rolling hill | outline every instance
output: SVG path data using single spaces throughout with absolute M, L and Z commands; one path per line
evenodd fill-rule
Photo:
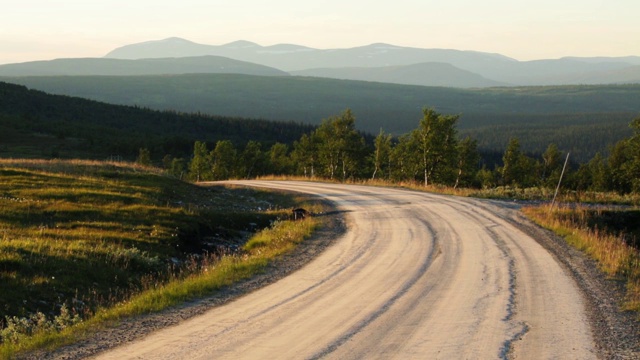
M 0 65 L 0 76 L 53 76 L 102 75 L 106 76 L 115 75 L 121 76 L 136 75 L 160 75 L 198 73 L 230 73 L 265 76 L 287 76 L 285 72 L 269 67 L 218 56 L 204 55 L 195 57 L 167 58 L 161 58 L 132 60 L 97 58 L 59 59 L 47 61 L 39 61 L 15 64 Z
M 163 40 L 127 45 L 109 52 L 105 57 L 110 58 L 133 59 L 155 57 L 163 57 L 194 56 L 194 54 L 207 54 L 227 57 L 274 67 L 288 72 L 316 68 L 369 67 L 377 67 L 407 65 L 428 62 L 440 62 L 449 63 L 460 68 L 464 68 L 478 62 L 515 62 L 515 60 L 496 54 L 467 51 L 440 49 L 423 49 L 402 47 L 380 43 L 365 46 L 343 49 L 315 49 L 297 45 L 283 44 L 265 47 L 248 41 L 238 41 L 219 46 L 198 44 L 179 38 L 170 38 Z
M 327 68 L 296 71 L 291 72 L 292 75 L 299 76 L 308 76 L 352 80 L 370 81 L 386 83 L 425 86 L 456 87 L 457 88 L 478 88 L 485 87 L 504 86 L 505 84 L 490 80 L 476 74 L 463 70 L 457 68 L 452 65 L 444 63 L 423 63 L 410 65 L 363 68 Z
M 462 134 L 475 136 L 483 149 L 501 151 L 512 136 L 519 136 L 524 150 L 542 153 L 552 138 L 560 147 L 582 154 L 586 160 L 598 151 L 606 152 L 608 146 L 630 134 L 628 123 L 640 113 L 640 85 L 539 87 L 472 89 L 412 86 L 368 82 L 292 76 L 280 77 L 267 77 L 225 74 L 194 74 L 189 75 L 124 77 L 102 76 L 50 77 L 19 77 L 2 79 L 52 93 L 83 97 L 105 102 L 164 110 L 209 114 L 228 117 L 259 118 L 299 122 L 317 126 L 323 119 L 340 113 L 350 107 L 356 116 L 358 129 L 375 135 L 382 127 L 386 132 L 398 135 L 414 129 L 422 116 L 421 109 L 426 106 L 435 107 L 440 113 L 461 114 L 459 127 Z
M 12 84 L 0 82 L 0 157 L 73 158 L 103 159 L 112 156 L 133 160 L 142 146 L 148 148 L 156 159 L 168 154 L 176 156 L 187 156 L 192 153 L 194 141 L 198 140 L 213 143 L 219 140 L 229 139 L 239 146 L 250 140 L 262 142 L 267 146 L 276 142 L 291 143 L 303 134 L 313 130 L 312 126 L 300 124 L 197 114 L 180 114 L 176 112 L 163 112 L 129 106 L 118 106 L 74 97 L 53 95 Z

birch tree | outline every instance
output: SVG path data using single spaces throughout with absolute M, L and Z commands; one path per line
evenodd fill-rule
M 412 135 L 418 144 L 423 176 L 424 176 L 424 185 L 428 186 L 434 175 L 445 165 L 450 164 L 455 157 L 457 144 L 457 135 L 456 124 L 460 116 L 454 115 L 444 115 L 437 113 L 433 108 L 425 108 L 423 111 L 423 119 L 419 122 L 419 127 L 412 132 Z
M 372 180 L 375 180 L 377 173 L 383 173 L 387 172 L 388 165 L 390 160 L 389 158 L 391 154 L 391 144 L 392 136 L 389 134 L 385 134 L 381 128 L 380 133 L 376 138 L 374 144 L 375 149 L 372 157 L 374 168 L 372 176 Z

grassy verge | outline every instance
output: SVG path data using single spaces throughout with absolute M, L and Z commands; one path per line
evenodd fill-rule
M 203 188 L 165 177 L 134 165 L 91 162 L 24 161 L 0 161 L 0 280 L 2 284 L 0 316 L 0 358 L 11 358 L 22 352 L 40 348 L 49 348 L 72 342 L 86 333 L 124 317 L 161 310 L 186 300 L 202 296 L 262 271 L 271 259 L 291 249 L 317 226 L 316 218 L 299 222 L 277 221 L 288 216 L 287 209 L 306 199 L 253 190 L 218 187 Z
M 622 305 L 624 309 L 640 312 L 640 253 L 637 247 L 637 238 L 626 230 L 624 226 L 617 225 L 609 226 L 601 220 L 606 218 L 604 210 L 595 210 L 583 207 L 561 208 L 550 209 L 548 205 L 544 206 L 526 207 L 522 209 L 526 215 L 540 225 L 553 231 L 564 238 L 569 244 L 586 253 L 597 261 L 601 269 L 611 277 L 626 282 L 627 295 Z M 616 218 L 623 216 L 621 211 Z M 638 218 L 637 213 L 633 217 Z
M 18 338 L 16 342 L 8 342 L 0 346 L 0 357 L 11 358 L 18 353 L 43 348 L 53 348 L 74 342 L 88 332 L 94 331 L 123 318 L 162 310 L 189 300 L 207 295 L 241 280 L 249 278 L 263 271 L 270 261 L 291 250 L 304 239 L 310 236 L 319 223 L 317 219 L 309 218 L 302 221 L 284 221 L 275 223 L 272 227 L 263 230 L 254 235 L 244 247 L 242 253 L 237 255 L 226 255 L 199 265 L 199 269 L 182 278 L 177 278 L 142 292 L 112 307 L 99 309 L 95 316 L 83 322 L 58 329 L 48 326 L 37 329 L 29 336 Z M 59 321 L 60 317 L 52 322 Z
M 489 199 L 517 200 L 530 201 L 551 201 L 556 190 L 540 187 L 521 188 L 504 186 L 482 189 L 460 187 L 456 188 L 440 185 L 433 185 L 425 186 L 421 181 L 403 181 L 399 182 L 381 179 L 349 180 L 345 181 L 295 176 L 263 176 L 262 180 L 287 180 L 310 181 L 376 186 L 393 187 L 402 188 L 441 194 Z M 613 192 L 591 192 L 561 191 L 558 195 L 557 202 L 596 203 L 626 205 L 640 205 L 640 194 L 620 194 Z

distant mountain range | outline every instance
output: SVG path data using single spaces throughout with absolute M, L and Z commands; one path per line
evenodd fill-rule
M 199 73 L 229 73 L 268 76 L 307 76 L 413 85 L 476 88 L 503 86 L 610 84 L 640 83 L 640 57 L 634 56 L 612 58 L 602 57 L 583 58 L 573 57 L 558 59 L 530 61 L 520 61 L 498 54 L 459 50 L 411 48 L 379 43 L 366 46 L 343 49 L 315 49 L 298 45 L 282 44 L 265 47 L 248 41 L 238 41 L 223 45 L 208 45 L 195 43 L 181 38 L 169 38 L 163 40 L 127 45 L 111 51 L 103 58 L 81 59 L 63 59 L 16 64 L 0 65 L 0 76 L 87 75 L 159 75 Z
M 46 61 L 39 61 L 4 65 L 0 65 L 0 76 L 66 76 L 89 75 L 127 76 L 152 75 L 169 75 L 195 73 L 227 73 L 266 76 L 288 76 L 288 73 L 265 66 L 218 56 L 204 55 L 195 57 L 167 58 L 131 60 L 125 59 L 95 58 L 61 59 Z
M 210 55 L 222 56 L 276 68 L 293 74 L 374 81 L 386 81 L 389 76 L 380 74 L 394 72 L 394 83 L 435 86 L 476 87 L 503 85 L 511 86 L 640 83 L 640 56 L 633 56 L 612 58 L 604 57 L 579 58 L 571 57 L 559 59 L 528 61 L 518 61 L 503 55 L 473 51 L 411 48 L 379 43 L 355 48 L 322 50 L 297 45 L 285 44 L 264 47 L 248 41 L 239 41 L 219 46 L 199 44 L 178 37 L 129 45 L 114 50 L 107 54 L 106 58 L 134 59 Z M 434 72 L 435 66 L 416 66 L 424 63 L 439 63 L 448 64 L 457 69 L 438 67 L 439 75 L 434 78 L 424 74 Z M 449 82 L 443 80 L 449 78 Z

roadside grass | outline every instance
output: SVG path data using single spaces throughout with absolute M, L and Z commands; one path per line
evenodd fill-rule
M 481 189 L 461 187 L 455 188 L 438 184 L 425 186 L 421 181 L 395 181 L 383 179 L 369 179 L 340 181 L 339 179 L 330 180 L 317 177 L 287 176 L 262 176 L 261 180 L 286 180 L 309 181 L 363 185 L 402 188 L 448 195 L 503 200 L 515 200 L 539 202 L 552 201 L 555 189 L 541 187 L 519 188 L 520 187 L 500 186 Z M 619 194 L 615 192 L 569 191 L 561 191 L 558 195 L 557 202 L 587 203 L 592 204 L 640 205 L 640 194 Z
M 31 336 L 17 336 L 14 342 L 8 342 L 0 345 L 0 356 L 4 359 L 10 358 L 18 353 L 38 349 L 57 347 L 72 343 L 88 332 L 94 331 L 124 318 L 159 311 L 186 301 L 205 296 L 241 280 L 247 279 L 264 271 L 269 262 L 281 255 L 290 251 L 299 243 L 310 236 L 321 222 L 314 218 L 308 218 L 302 221 L 277 221 L 274 225 L 255 234 L 243 248 L 242 254 L 224 255 L 218 258 L 210 258 L 197 264 L 192 263 L 193 268 L 162 284 L 154 284 L 144 291 L 110 308 L 100 308 L 94 316 L 85 321 L 76 320 L 68 322 L 68 326 L 58 329 L 49 324 L 35 325 Z M 59 323 L 63 321 L 60 316 L 50 323 Z
M 18 353 L 45 347 L 54 347 L 69 343 L 86 333 L 128 316 L 158 311 L 186 300 L 202 296 L 264 270 L 270 260 L 288 250 L 314 230 L 319 220 L 313 218 L 298 222 L 280 220 L 288 217 L 288 209 L 295 206 L 321 206 L 311 203 L 301 204 L 306 198 L 248 189 L 230 189 L 220 186 L 200 187 L 160 175 L 160 171 L 131 164 L 82 161 L 0 160 L 0 279 L 3 289 L 0 293 L 0 358 L 12 358 Z M 257 240 L 248 240 L 256 230 Z
M 597 261 L 602 271 L 612 278 L 626 282 L 626 297 L 621 305 L 624 310 L 640 312 L 640 252 L 638 248 L 638 233 L 632 234 L 628 231 L 637 231 L 637 229 L 630 230 L 625 226 L 615 225 L 609 226 L 601 220 L 608 217 L 604 215 L 606 210 L 579 206 L 575 207 L 561 207 L 552 209 L 547 205 L 541 206 L 529 206 L 522 209 L 524 213 L 538 224 L 553 231 L 564 238 L 571 245 L 589 255 Z M 637 226 L 640 213 L 635 209 L 632 222 Z M 619 219 L 626 212 L 620 210 L 610 212 Z

